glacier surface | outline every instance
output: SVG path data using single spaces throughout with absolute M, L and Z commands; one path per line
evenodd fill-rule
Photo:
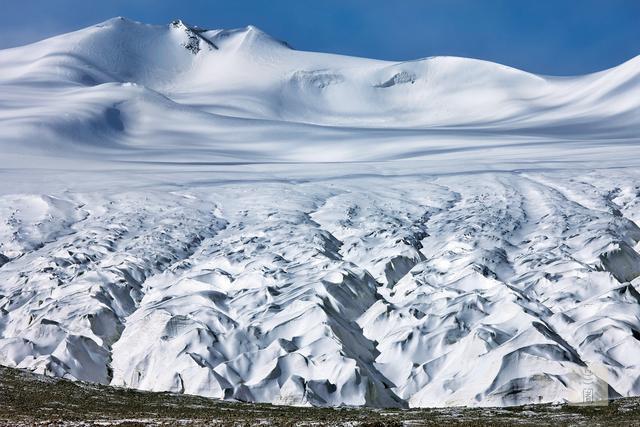
M 539 76 L 490 62 L 443 56 L 399 63 L 298 51 L 251 26 L 233 30 L 205 30 L 176 21 L 166 26 L 152 26 L 117 18 L 27 46 L 0 51 L 0 364 L 60 377 L 147 390 L 180 392 L 226 399 L 296 405 L 404 407 L 467 405 L 483 406 L 583 400 L 585 387 L 601 390 L 601 397 L 640 396 L 640 115 L 640 57 L 598 74 L 566 78 Z

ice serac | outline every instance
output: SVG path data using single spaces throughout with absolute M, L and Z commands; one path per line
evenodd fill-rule
M 118 18 L 27 46 L 0 51 L 0 364 L 61 377 L 148 390 L 195 394 L 223 399 L 298 405 L 402 407 L 412 406 L 489 405 L 582 401 L 586 387 L 598 398 L 640 395 L 640 227 L 640 57 L 592 75 L 560 78 L 540 76 L 485 61 L 448 57 L 394 62 L 299 51 L 252 26 L 228 30 L 206 30 L 178 20 L 158 27 Z
M 639 351 L 640 301 L 636 280 L 628 283 L 617 266 L 605 262 L 618 247 L 634 248 L 640 239 L 639 228 L 625 216 L 637 207 L 636 199 L 616 198 L 616 210 L 609 210 L 612 189 L 628 195 L 634 184 L 619 186 L 628 173 L 620 172 L 606 180 L 597 175 L 579 175 L 590 191 L 578 192 L 573 174 L 552 172 L 536 174 L 487 174 L 409 181 L 403 177 L 334 180 L 322 183 L 228 184 L 181 193 L 158 191 L 117 194 L 74 193 L 73 199 L 3 196 L 2 219 L 7 228 L 0 247 L 8 260 L 0 270 L 0 355 L 2 363 L 53 375 L 142 389 L 189 393 L 225 399 L 300 405 L 442 406 L 455 405 L 502 405 L 580 400 L 586 379 L 595 374 L 595 384 L 615 395 L 638 395 L 638 368 L 632 355 Z

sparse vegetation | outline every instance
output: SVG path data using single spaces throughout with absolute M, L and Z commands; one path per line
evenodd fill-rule
M 525 426 L 612 425 L 628 426 L 640 424 L 640 398 L 621 399 L 604 406 L 538 405 L 503 408 L 459 408 L 392 410 L 361 408 L 313 408 L 280 406 L 219 401 L 195 396 L 137 391 L 50 378 L 15 369 L 0 367 L 0 425 L 59 425 L 80 426 L 103 425 L 135 426 L 150 425 L 229 425 L 238 426 L 262 424 L 279 426 L 324 425 L 390 426 L 397 425 L 425 426 L 437 425 L 500 426 L 521 425 Z

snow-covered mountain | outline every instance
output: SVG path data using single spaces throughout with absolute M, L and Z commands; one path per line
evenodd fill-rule
M 204 30 L 176 21 L 166 26 L 151 26 L 117 18 L 89 28 L 0 53 L 0 363 L 58 376 L 136 388 L 190 393 L 221 398 L 296 404 L 398 406 L 491 405 L 582 400 L 587 389 L 596 396 L 640 395 L 640 301 L 640 214 L 640 57 L 598 74 L 566 78 L 540 76 L 485 61 L 444 56 L 399 63 L 295 50 L 254 27 L 234 30 Z
M 553 78 L 534 75 L 505 66 L 473 59 L 438 57 L 399 63 L 297 51 L 252 27 L 236 30 L 199 30 L 177 21 L 167 26 L 151 26 L 117 18 L 89 28 L 30 45 L 0 52 L 0 86 L 4 100 L 0 114 L 4 130 L 3 146 L 9 151 L 34 149 L 59 151 L 69 145 L 79 152 L 111 149 L 117 153 L 142 148 L 161 150 L 179 147 L 218 158 L 289 160 L 315 160 L 316 147 L 304 147 L 353 134 L 352 128 L 395 129 L 436 129 L 569 138 L 635 137 L 640 116 L 640 57 L 607 71 L 576 78 Z M 324 154 L 321 160 L 363 160 L 413 156 L 414 143 L 402 147 L 382 143 L 368 153 L 360 149 Z M 416 139 L 432 138 L 430 132 L 418 132 Z M 237 141 L 237 128 L 243 128 L 246 137 Z M 334 129 L 311 127 L 307 124 L 338 127 Z M 373 133 L 375 137 L 385 139 L 384 132 Z M 310 140 L 306 145 L 299 144 L 300 137 Z

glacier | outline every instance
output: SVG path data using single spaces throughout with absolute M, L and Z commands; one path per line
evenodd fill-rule
M 145 390 L 185 393 L 224 399 L 294 405 L 399 407 L 500 406 L 547 402 L 582 402 L 585 388 L 596 389 L 598 399 L 640 395 L 640 94 L 640 57 L 599 73 L 573 77 L 542 76 L 485 61 L 448 57 L 392 62 L 297 50 L 254 27 L 210 31 L 177 21 L 158 27 L 116 17 L 101 24 L 25 46 L 0 51 L 0 364 L 54 376 Z

